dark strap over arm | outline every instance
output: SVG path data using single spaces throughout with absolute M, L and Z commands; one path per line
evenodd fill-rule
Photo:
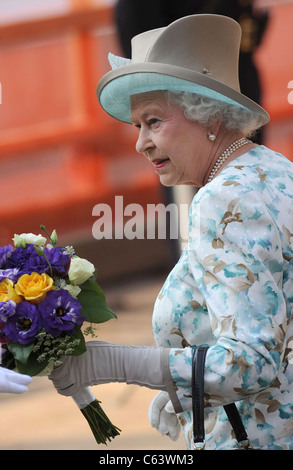
M 204 381 L 205 359 L 208 347 L 204 346 L 199 346 L 198 348 L 194 348 L 192 360 L 192 395 L 193 417 L 193 425 L 194 443 L 193 445 L 195 450 L 202 450 L 205 446 L 204 412 Z M 224 409 L 235 433 L 236 438 L 240 447 L 243 449 L 252 449 L 246 432 L 237 408 L 234 402 L 224 406 Z

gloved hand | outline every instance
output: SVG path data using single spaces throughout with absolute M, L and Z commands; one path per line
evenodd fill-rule
M 154 398 L 150 404 L 148 412 L 148 416 L 151 427 L 155 428 L 159 432 L 163 435 L 169 436 L 171 440 L 175 441 L 178 439 L 180 432 L 180 425 L 177 416 L 175 412 L 168 393 L 164 391 L 160 391 Z
M 108 383 L 113 382 L 123 382 L 145 386 L 152 389 L 166 390 L 164 379 L 162 359 L 163 348 L 142 346 L 129 346 L 113 344 L 97 341 L 87 342 L 87 350 L 83 355 L 65 357 L 63 364 L 55 369 L 49 377 L 53 382 L 55 387 L 60 394 L 67 396 L 73 396 L 81 390 L 88 386 Z
M 30 376 L 18 373 L 14 371 L 0 367 L 0 393 L 14 393 L 19 394 L 23 393 L 27 391 L 27 386 L 32 382 L 32 378 Z

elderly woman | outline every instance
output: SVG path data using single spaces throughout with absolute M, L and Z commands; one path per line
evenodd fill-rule
M 116 119 L 132 123 L 138 130 L 137 151 L 146 156 L 164 185 L 189 184 L 200 188 L 193 200 L 190 211 L 188 243 L 158 296 L 153 313 L 153 332 L 157 347 L 124 346 L 98 342 L 89 342 L 87 351 L 83 356 L 69 358 L 51 376 L 60 394 L 73 395 L 85 386 L 110 382 L 127 382 L 160 390 L 150 406 L 149 416 L 152 425 L 175 440 L 180 422 L 188 448 L 192 448 L 192 352 L 198 345 L 208 345 L 204 372 L 206 448 L 212 450 L 238 448 L 223 405 L 236 402 L 253 448 L 265 449 L 293 449 L 292 433 L 293 425 L 293 324 L 292 319 L 293 261 L 293 166 L 287 159 L 263 146 L 256 146 L 247 137 L 268 121 L 268 113 L 239 92 L 237 73 L 240 27 L 233 19 L 214 15 L 196 15 L 180 19 L 165 28 L 144 33 L 133 39 L 133 56 L 131 61 L 111 56 L 111 62 L 115 68 L 103 77 L 98 86 L 98 97 L 103 108 Z

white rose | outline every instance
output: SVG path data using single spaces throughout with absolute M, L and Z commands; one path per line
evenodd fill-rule
M 42 247 L 40 246 L 45 246 L 47 239 L 41 235 L 36 235 L 32 233 L 23 233 L 19 235 L 15 233 L 13 240 L 15 247 L 21 247 L 25 248 L 27 243 L 28 244 L 32 244 Z
M 79 285 L 83 283 L 91 277 L 94 273 L 95 272 L 95 268 L 93 264 L 87 260 L 82 258 L 77 257 L 73 257 L 71 260 L 70 266 L 68 274 L 70 282 L 75 285 Z
M 74 298 L 77 298 L 78 294 L 82 291 L 81 290 L 78 286 L 74 285 L 70 285 L 68 284 L 63 288 L 68 291 L 70 295 Z

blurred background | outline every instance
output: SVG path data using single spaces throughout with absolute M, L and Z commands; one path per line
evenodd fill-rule
M 143 158 L 137 155 L 134 147 L 136 132 L 130 126 L 117 122 L 105 114 L 96 101 L 96 86 L 100 77 L 109 70 L 108 52 L 124 56 L 127 46 L 123 27 L 131 33 L 132 29 L 125 19 L 130 17 L 126 7 L 127 1 L 105 0 L 0 0 L 0 7 L 0 232 L 0 246 L 8 244 L 15 233 L 29 232 L 40 233 L 40 223 L 44 224 L 49 232 L 57 229 L 60 245 L 74 245 L 79 256 L 89 259 L 98 267 L 98 280 L 104 289 L 110 305 L 119 318 L 100 327 L 98 339 L 129 344 L 153 344 L 151 325 L 152 307 L 165 276 L 177 257 L 177 249 L 171 241 L 157 239 L 95 239 L 92 232 L 94 222 L 93 207 L 101 202 L 112 208 L 114 232 L 115 228 L 115 196 L 123 196 L 124 207 L 132 202 L 146 209 L 147 205 L 170 201 L 171 195 L 166 195 L 152 169 Z M 293 2 L 288 0 L 257 0 L 252 5 L 260 17 L 268 16 L 261 39 L 251 53 L 257 71 L 261 105 L 270 113 L 271 119 L 262 136 L 262 143 L 293 160 L 293 105 L 288 96 L 293 87 Z M 28 394 L 19 397 L 6 395 L 0 396 L 0 449 L 95 449 L 96 445 L 81 414 L 71 400 L 58 396 L 46 378 L 35 378 Z M 123 434 L 109 445 L 108 449 L 185 449 L 182 441 L 174 443 L 149 428 L 146 411 L 154 392 L 136 387 L 114 384 L 94 390 L 115 424 L 123 428 Z M 132 22 L 137 28 L 147 11 L 154 21 L 154 27 L 164 24 L 163 14 L 151 11 L 152 2 L 136 1 Z M 248 36 L 254 31 L 249 22 L 244 20 L 243 25 Z M 252 2 L 245 0 L 234 1 L 245 9 Z M 200 7 L 210 7 L 213 2 L 201 0 Z M 186 1 L 186 7 L 191 8 L 198 2 Z M 193 12 L 182 9 L 182 15 Z

